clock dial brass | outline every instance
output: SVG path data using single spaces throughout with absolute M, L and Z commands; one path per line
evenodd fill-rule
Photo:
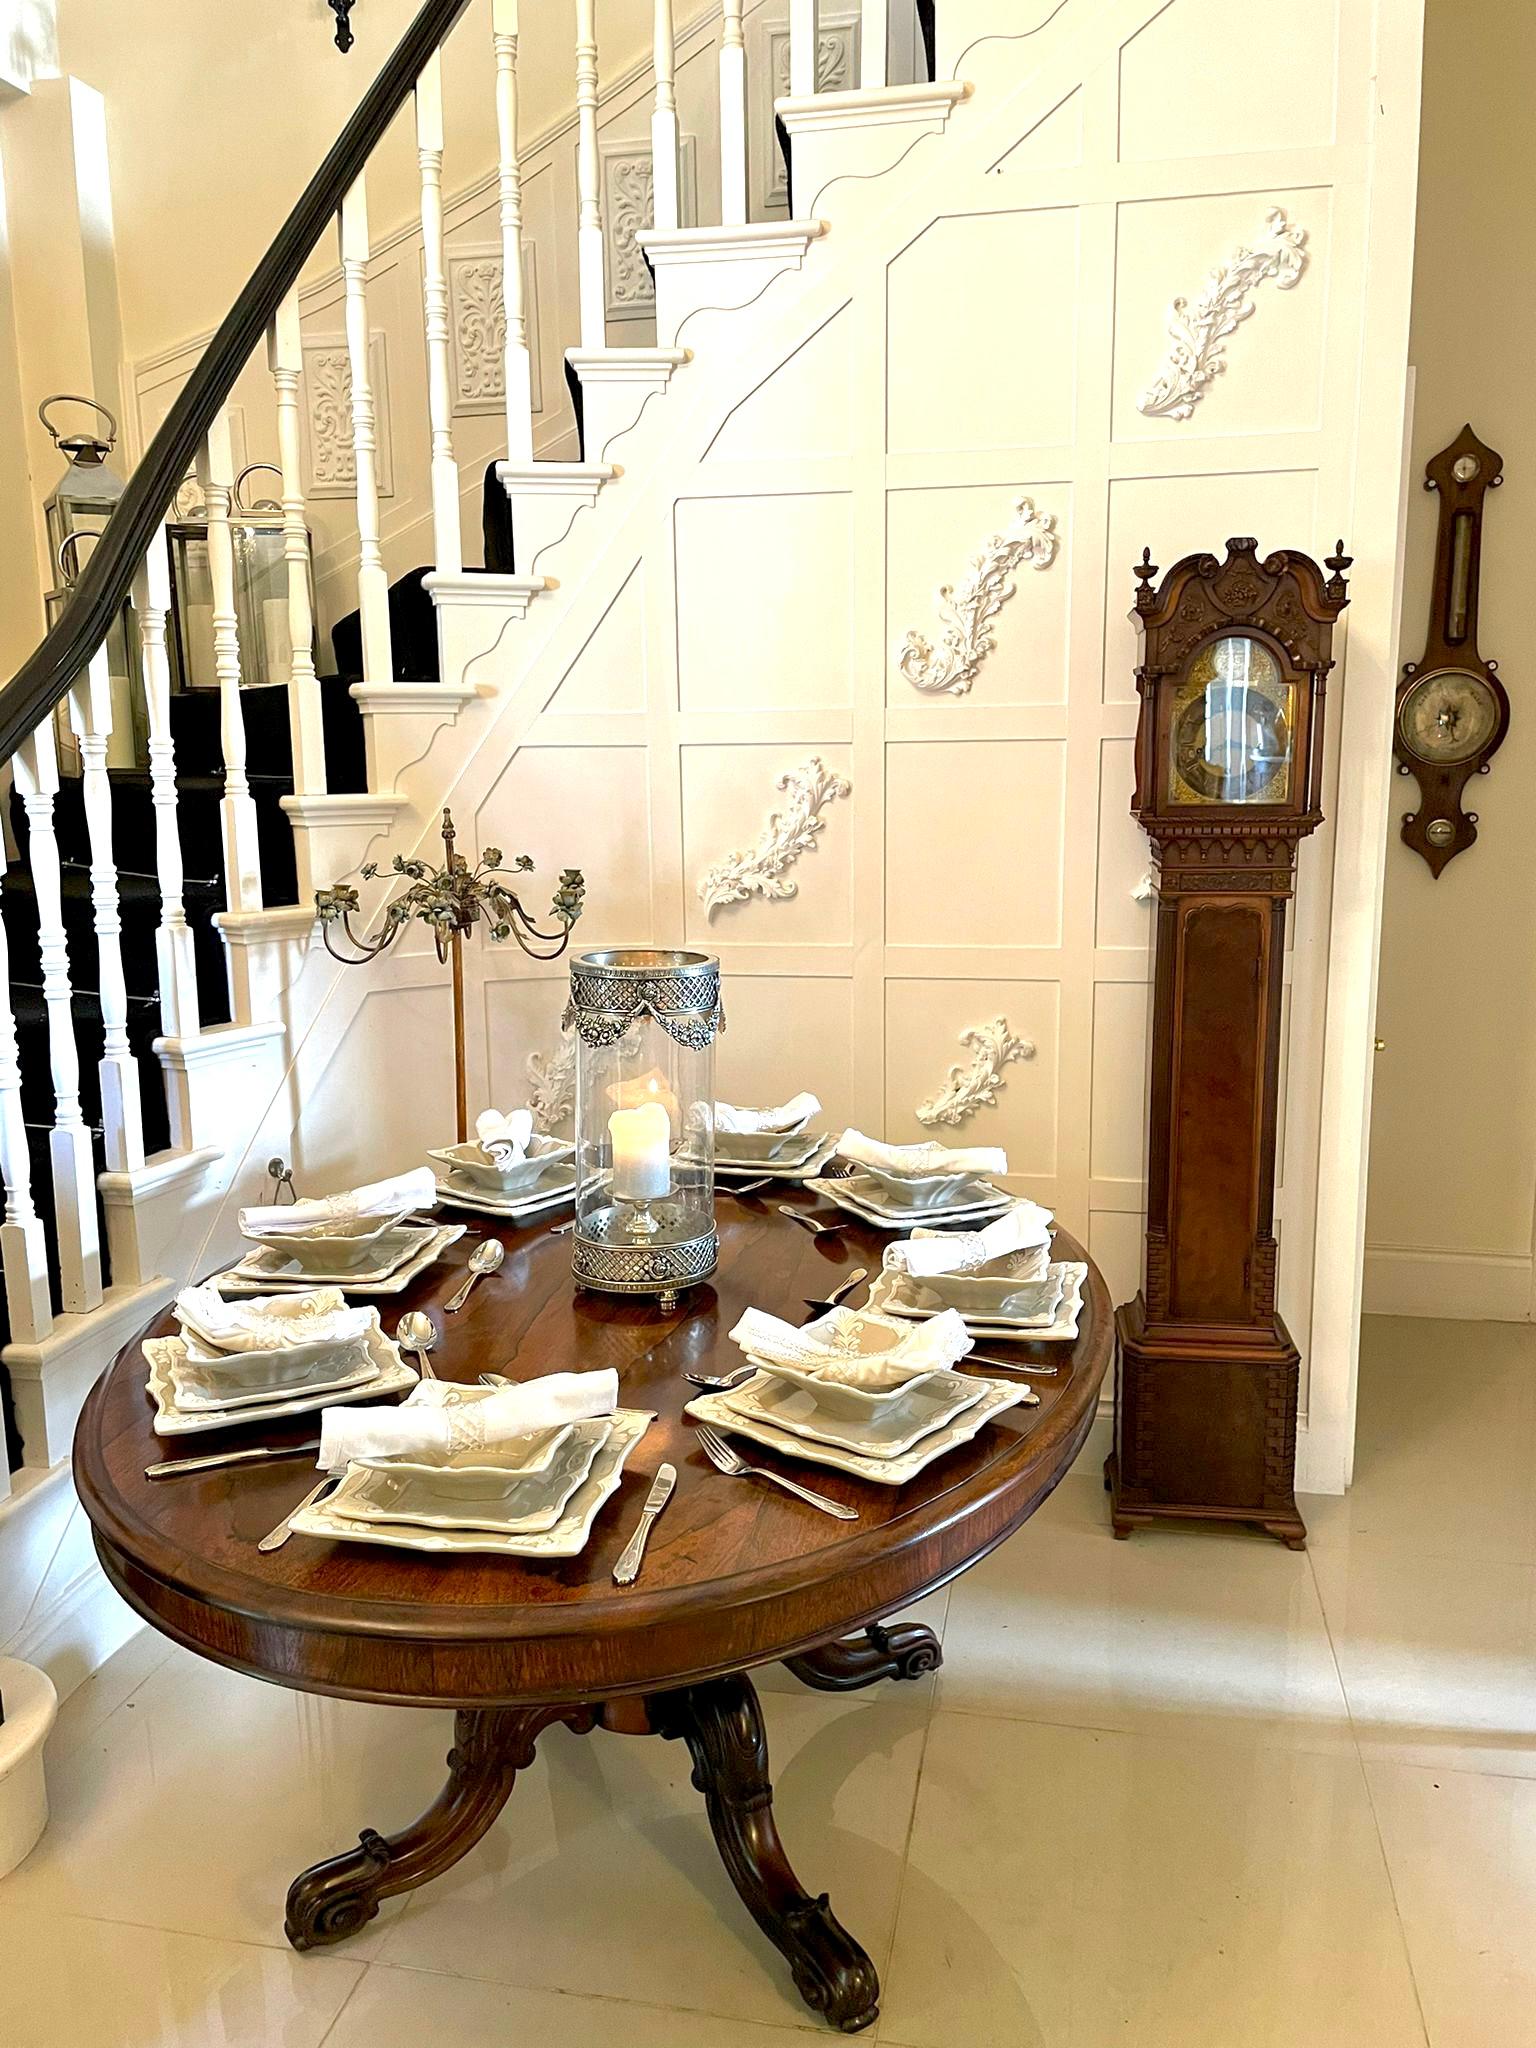
M 1293 687 L 1283 677 L 1276 658 L 1262 642 L 1244 634 L 1228 634 L 1200 653 L 1176 689 L 1172 706 L 1168 796 L 1176 804 L 1278 804 L 1289 800 L 1294 746 Z
M 1481 753 L 1496 733 L 1501 718 L 1498 702 L 1484 675 L 1450 668 L 1418 677 L 1403 698 L 1399 710 L 1399 733 L 1404 748 L 1425 762 L 1450 765 L 1468 761 Z

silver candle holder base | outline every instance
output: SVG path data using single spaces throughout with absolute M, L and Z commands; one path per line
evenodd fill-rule
M 583 1217 L 572 1236 L 572 1276 L 578 1287 L 604 1292 L 657 1297 L 663 1310 L 674 1308 L 680 1291 L 709 1279 L 718 1264 L 718 1236 L 713 1226 L 700 1235 L 693 1227 L 697 1219 L 665 1201 L 609 1204 Z

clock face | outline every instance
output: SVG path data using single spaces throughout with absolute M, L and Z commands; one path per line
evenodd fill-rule
M 1279 804 L 1290 799 L 1295 738 L 1294 685 L 1286 681 L 1273 654 L 1263 643 L 1243 634 L 1230 634 L 1204 649 L 1175 689 L 1171 720 L 1168 798 L 1172 804 Z
M 1496 695 L 1484 677 L 1471 671 L 1450 669 L 1421 676 L 1403 698 L 1398 717 L 1400 739 L 1405 749 L 1427 763 L 1450 766 L 1460 764 L 1481 753 L 1497 733 L 1500 713 Z

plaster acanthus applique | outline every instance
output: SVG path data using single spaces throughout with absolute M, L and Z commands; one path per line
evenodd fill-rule
M 1153 872 L 1149 867 L 1131 890 L 1132 899 L 1138 903 L 1151 901 L 1155 893 L 1155 888 Z
M 827 769 L 819 757 L 812 757 L 800 766 L 781 775 L 775 785 L 790 798 L 784 809 L 771 813 L 768 823 L 752 848 L 731 853 L 707 869 L 698 883 L 698 895 L 712 917 L 718 908 L 759 895 L 766 899 L 787 899 L 797 895 L 798 883 L 785 878 L 785 871 L 804 853 L 815 850 L 816 838 L 823 827 L 822 809 L 831 799 L 851 794 L 851 782 Z
M 574 1103 L 577 1040 L 574 1035 L 567 1034 L 552 1053 L 536 1051 L 528 1056 L 525 1069 L 530 1089 L 528 1104 L 538 1130 L 552 1134 L 572 1112 Z
M 993 534 L 971 562 L 964 577 L 955 585 L 941 585 L 937 594 L 940 611 L 947 621 L 938 650 L 915 629 L 908 632 L 898 657 L 898 667 L 908 682 L 924 693 L 967 694 L 985 658 L 995 647 L 992 622 L 1016 589 L 1009 577 L 1026 562 L 1038 571 L 1050 567 L 1060 547 L 1053 514 L 1039 512 L 1027 496 L 1016 501 L 1014 524 L 1005 532 Z
M 1032 1058 L 1036 1049 L 1033 1041 L 1012 1034 L 1004 1017 L 1000 1016 L 990 1023 L 962 1031 L 959 1043 L 972 1049 L 969 1064 L 952 1064 L 945 1086 L 915 1109 L 916 1118 L 926 1126 L 957 1126 L 968 1120 L 979 1108 L 996 1105 L 998 1090 L 1006 1085 L 1002 1069 L 1011 1062 Z
M 1250 294 L 1261 282 L 1272 278 L 1277 289 L 1288 290 L 1298 282 L 1306 265 L 1306 230 L 1288 220 L 1282 208 L 1269 209 L 1263 231 L 1252 247 L 1240 246 L 1223 264 L 1211 272 L 1192 306 L 1183 296 L 1173 299 L 1167 313 L 1169 348 L 1155 379 L 1137 396 L 1137 409 L 1145 415 L 1187 420 L 1217 374 L 1226 367 L 1221 343 L 1255 310 Z

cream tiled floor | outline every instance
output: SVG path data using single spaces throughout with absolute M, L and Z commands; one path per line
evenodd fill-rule
M 921 1610 L 946 1639 L 940 1679 L 836 1700 L 763 1675 L 781 1824 L 803 1880 L 824 1888 L 881 1967 L 888 2048 L 1536 2048 L 1536 1330 L 1378 1320 L 1366 1329 L 1357 1484 L 1347 1500 L 1306 1502 L 1314 1542 L 1304 1557 L 1246 1535 L 1159 1531 L 1112 1543 L 1096 1474 L 1076 1473 L 1006 1549 Z M 724 1879 L 676 1746 L 554 1731 L 492 1836 L 457 1869 L 335 1952 L 300 1959 L 281 1940 L 281 1901 L 290 1876 L 367 1825 L 398 1825 L 438 1789 L 449 1719 L 314 1700 L 233 1677 L 145 1634 L 67 1703 L 48 1755 L 55 1818 L 39 1849 L 0 1889 L 0 2043 L 5 2048 L 717 2048 L 772 2048 L 819 2033 Z

